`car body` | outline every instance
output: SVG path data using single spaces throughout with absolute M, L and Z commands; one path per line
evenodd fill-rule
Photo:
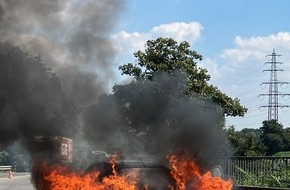
M 165 165 L 157 163 L 132 160 L 123 160 L 121 161 L 117 161 L 113 164 L 115 164 L 115 170 L 117 174 L 128 174 L 131 172 L 135 171 L 138 175 L 137 181 L 138 189 L 143 189 L 145 186 L 149 188 L 147 189 L 158 190 L 175 189 L 176 185 L 174 180 L 171 174 L 171 170 Z M 106 177 L 113 175 L 113 168 L 111 163 L 105 162 L 96 162 L 87 169 L 87 173 L 95 171 L 99 171 L 100 173 L 97 180 L 102 181 Z M 210 171 L 212 175 L 216 177 L 222 177 L 222 171 L 221 166 L 217 165 L 212 167 Z
M 161 164 L 154 163 L 150 162 L 137 161 L 133 160 L 124 160 L 122 161 L 116 161 L 115 164 L 115 169 L 117 174 L 127 174 L 134 171 L 138 174 L 138 182 L 137 186 L 141 189 L 145 186 L 150 188 L 149 189 L 159 190 L 168 189 L 169 185 L 172 187 L 175 187 L 175 183 L 174 180 L 171 175 L 170 172 L 169 168 Z M 111 164 L 107 162 L 97 162 L 93 164 L 86 170 L 87 173 L 95 171 L 99 171 L 100 173 L 97 180 L 101 181 L 106 177 L 113 175 L 113 169 Z

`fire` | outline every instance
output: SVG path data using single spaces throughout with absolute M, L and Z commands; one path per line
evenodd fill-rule
M 59 165 L 50 165 L 46 162 L 43 163 L 37 166 L 34 172 L 37 175 L 37 173 L 41 172 L 41 176 L 35 176 L 36 189 L 41 190 L 137 190 L 137 175 L 132 172 L 125 176 L 121 174 L 117 175 L 115 168 L 115 156 L 109 161 L 112 165 L 113 173 L 114 174 L 104 178 L 101 182 L 97 180 L 100 173 L 99 171 L 95 171 L 84 175 L 83 172 L 74 172 L 70 171 L 67 167 Z
M 138 177 L 140 177 L 136 169 L 124 174 L 116 172 L 116 158 L 114 155 L 109 162 L 112 168 L 112 175 L 106 176 L 100 180 L 97 179 L 101 172 L 99 171 L 93 171 L 86 174 L 82 172 L 72 172 L 67 167 L 59 165 L 51 165 L 46 162 L 38 165 L 33 172 L 33 178 L 36 185 L 36 189 L 41 190 L 136 190 L 140 189 L 145 190 L 150 190 L 150 185 L 144 183 L 141 187 L 138 184 Z M 168 184 L 167 189 L 174 190 L 198 189 L 199 190 L 231 190 L 233 186 L 231 180 L 224 180 L 219 177 L 213 177 L 210 172 L 203 174 L 201 174 L 200 170 L 196 163 L 184 157 L 180 157 L 172 155 L 169 160 L 170 174 L 175 183 L 175 188 Z
M 210 172 L 206 172 L 205 174 L 202 174 L 199 167 L 195 162 L 191 160 L 186 157 L 178 157 L 174 155 L 171 155 L 169 160 L 171 168 L 171 175 L 172 175 L 176 182 L 176 190 L 194 189 L 203 190 L 230 190 L 233 188 L 233 184 L 231 180 L 223 180 L 222 178 L 218 177 L 213 177 Z

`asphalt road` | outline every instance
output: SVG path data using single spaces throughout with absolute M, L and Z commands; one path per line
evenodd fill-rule
M 34 190 L 34 188 L 30 181 L 30 173 L 15 173 L 12 178 L 8 178 L 8 175 L 7 178 L 5 174 L 1 174 L 0 177 L 0 190 Z

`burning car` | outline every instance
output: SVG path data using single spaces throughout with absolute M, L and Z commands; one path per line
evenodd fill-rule
M 138 161 L 130 160 L 125 160 L 121 161 L 116 161 L 113 168 L 109 162 L 100 162 L 92 164 L 87 170 L 86 173 L 91 173 L 95 171 L 99 171 L 100 173 L 98 176 L 97 180 L 100 181 L 112 175 L 120 175 L 129 176 L 131 175 L 138 178 L 136 185 L 138 189 L 143 189 L 145 188 L 150 189 L 154 189 L 158 190 L 171 188 L 175 189 L 175 182 L 173 178 L 170 174 L 170 169 L 163 165 L 155 163 L 149 162 Z
M 190 161 L 186 160 L 176 160 L 180 159 L 174 156 L 170 156 L 170 165 L 159 164 L 159 163 L 131 160 L 112 161 L 106 162 L 97 162 L 93 164 L 87 169 L 86 173 L 92 173 L 97 171 L 99 174 L 96 180 L 102 182 L 103 180 L 115 175 L 128 177 L 133 176 L 134 179 L 136 179 L 136 185 L 137 189 L 152 189 L 161 190 L 170 189 L 174 190 L 197 189 L 223 189 L 227 190 L 232 189 L 232 185 L 231 181 L 225 180 L 222 179 L 223 175 L 222 169 L 219 165 L 212 167 L 210 171 L 202 173 L 194 163 Z
M 184 157 L 174 155 L 170 155 L 168 162 L 169 161 L 168 165 L 160 164 L 152 162 L 129 160 L 116 160 L 116 156 L 111 156 L 107 162 L 97 162 L 88 167 L 88 169 L 84 172 L 79 172 L 71 171 L 70 168 L 64 165 L 57 165 L 46 163 L 44 163 L 35 168 L 38 172 L 36 184 L 37 184 L 36 189 L 43 190 L 64 190 L 62 189 L 79 190 L 118 190 L 122 189 L 127 190 L 163 190 L 167 189 L 174 190 L 233 190 L 233 184 L 231 180 L 225 180 L 218 176 L 213 176 L 210 171 L 205 172 L 200 170 L 199 166 L 194 161 Z M 213 169 L 217 172 L 217 167 Z

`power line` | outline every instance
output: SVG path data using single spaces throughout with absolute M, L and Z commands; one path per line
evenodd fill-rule
M 244 80 L 244 79 L 248 79 L 247 75 L 248 77 L 251 74 L 255 73 L 257 75 L 261 75 L 258 73 L 262 73 L 263 72 L 258 72 L 263 66 L 258 65 L 253 68 L 251 64 L 251 69 L 250 73 L 248 67 L 243 68 L 245 69 L 239 70 L 238 76 L 243 78 L 243 81 L 242 83 L 239 83 L 239 85 L 247 84 L 250 79 L 248 80 Z M 227 86 L 234 81 L 238 82 L 237 81 L 237 73 L 233 73 L 231 74 L 227 74 L 227 77 L 222 79 L 217 79 L 214 81 L 223 85 Z

